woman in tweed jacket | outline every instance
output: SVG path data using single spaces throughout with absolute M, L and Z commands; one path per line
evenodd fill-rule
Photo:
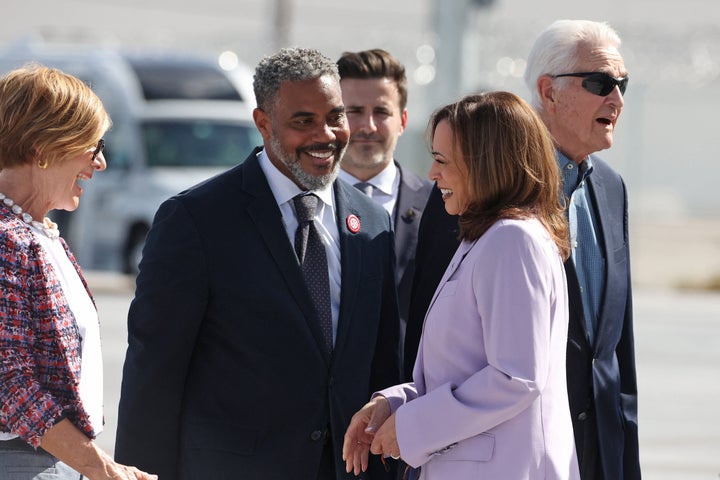
M 31 65 L 11 72 L 0 80 L 0 292 L 0 477 L 22 480 L 53 478 L 79 480 L 82 475 L 90 479 L 150 479 L 155 477 L 116 463 L 91 440 L 102 430 L 102 365 L 97 311 L 77 263 L 46 214 L 53 209 L 75 210 L 83 191 L 78 182 L 87 180 L 106 167 L 101 137 L 110 126 L 110 120 L 100 101 L 90 89 L 79 80 L 62 72 L 37 65 Z

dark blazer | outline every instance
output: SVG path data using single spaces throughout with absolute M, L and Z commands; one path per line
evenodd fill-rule
M 568 392 L 577 448 L 582 472 L 584 448 L 599 448 L 600 458 L 605 478 L 616 480 L 634 480 L 640 478 L 637 419 L 637 389 L 634 347 L 628 230 L 628 209 L 626 188 L 620 176 L 598 157 L 591 156 L 594 169 L 588 180 L 590 192 L 601 232 L 607 266 L 605 292 L 600 308 L 595 345 L 590 345 L 580 294 L 580 289 L 575 268 L 570 258 L 565 264 L 568 281 L 570 314 L 567 359 Z M 598 432 L 599 446 L 595 446 L 585 440 L 586 430 L 596 428 Z
M 445 209 L 440 191 L 435 184 L 432 188 L 420 222 L 415 260 L 416 265 L 413 280 L 411 295 L 408 308 L 408 319 L 404 342 L 404 352 L 403 381 L 407 382 L 412 381 L 412 374 L 419 343 L 422 332 L 423 321 L 431 300 L 442 277 L 459 244 L 458 236 L 459 232 L 457 215 L 449 215 Z
M 429 196 L 433 187 L 433 183 L 420 177 L 408 169 L 395 162 L 400 174 L 400 183 L 398 195 L 393 214 L 395 234 L 396 269 L 396 283 L 398 294 L 400 317 L 400 342 L 401 348 L 404 340 L 413 280 L 416 268 L 415 256 L 418 240 L 418 232 L 422 215 Z
M 335 451 L 337 479 L 350 479 L 341 460 L 343 435 L 352 415 L 367 402 L 372 391 L 397 383 L 398 318 L 394 279 L 394 242 L 388 214 L 358 190 L 339 180 L 334 184 L 342 262 L 342 287 L 337 341 L 332 355 L 326 351 L 313 307 L 277 204 L 256 157 L 257 149 L 240 165 L 165 202 L 159 209 L 147 239 L 128 322 L 129 345 L 124 367 L 115 456 L 117 460 L 157 474 L 164 480 L 204 479 L 285 480 L 291 478 L 315 479 L 328 426 Z M 352 214 L 360 218 L 360 231 L 352 234 L 345 221 Z

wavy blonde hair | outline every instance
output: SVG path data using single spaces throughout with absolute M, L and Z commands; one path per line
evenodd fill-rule
M 50 164 L 93 147 L 110 126 L 111 121 L 101 101 L 89 87 L 80 80 L 59 70 L 36 64 L 29 64 L 6 74 L 0 81 L 0 169 L 37 161 Z
M 568 226 L 561 197 L 561 179 L 552 139 L 546 127 L 532 107 L 518 96 L 508 92 L 489 92 L 484 94 L 466 96 L 462 100 L 439 109 L 431 117 L 428 128 L 428 142 L 432 139 L 438 124 L 447 120 L 453 133 L 456 151 L 468 170 L 467 182 L 470 199 L 468 206 L 459 218 L 460 238 L 473 241 L 483 235 L 497 220 L 536 217 L 547 229 L 564 259 L 570 254 Z

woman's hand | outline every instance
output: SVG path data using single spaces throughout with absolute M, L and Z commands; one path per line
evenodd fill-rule
M 370 451 L 374 454 L 385 456 L 389 456 L 394 459 L 400 459 L 400 450 L 397 441 L 396 429 L 395 425 L 396 413 L 393 413 L 382 425 L 375 434 L 371 444 Z
M 346 463 L 346 472 L 357 475 L 367 470 L 370 446 L 374 441 L 375 432 L 383 425 L 390 415 L 390 403 L 384 396 L 377 396 L 360 409 L 352 418 L 344 437 L 344 442 L 342 456 Z

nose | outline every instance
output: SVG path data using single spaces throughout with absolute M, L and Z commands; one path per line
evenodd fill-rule
M 372 132 L 376 132 L 377 128 L 372 114 L 368 113 L 368 114 L 362 116 L 361 122 L 359 126 L 361 131 Z
M 99 152 L 96 156 L 91 165 L 96 171 L 102 171 L 106 169 L 107 167 L 107 163 L 103 152 Z
M 430 168 L 428 175 L 429 179 L 434 182 L 438 180 L 439 176 L 440 176 L 439 165 L 436 161 L 433 161 Z
M 622 108 L 624 105 L 624 97 L 620 90 L 618 86 L 615 86 L 614 88 L 606 98 L 606 101 L 608 101 L 615 106 Z

